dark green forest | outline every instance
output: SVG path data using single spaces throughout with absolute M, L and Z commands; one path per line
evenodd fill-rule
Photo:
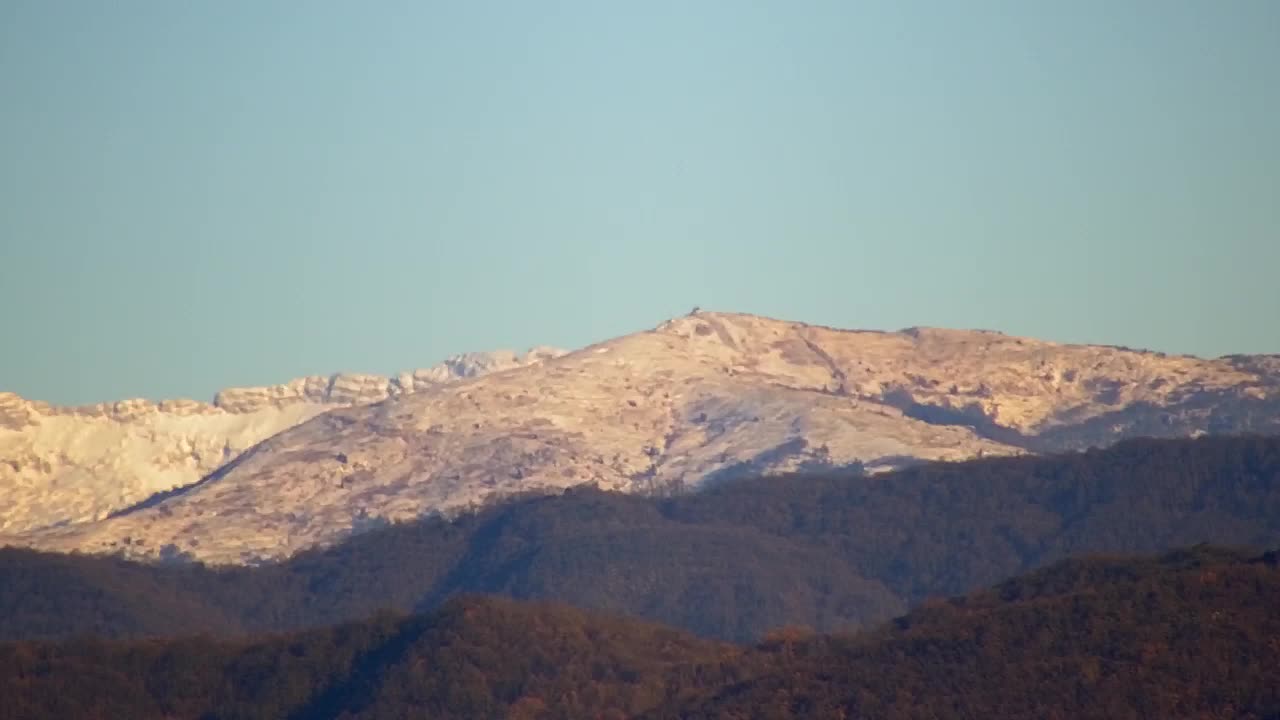
M 330 628 L 238 640 L 201 637 L 170 639 L 28 641 L 0 644 L 0 720 L 60 718 L 200 718 L 204 720 L 269 718 L 608 719 L 741 718 L 1133 718 L 1178 717 L 1271 720 L 1280 716 L 1280 574 L 1276 556 L 1201 546 L 1152 558 L 1095 558 L 1064 561 L 965 597 L 933 601 L 874 630 L 850 635 L 818 635 L 804 628 L 778 628 L 753 647 L 730 645 L 650 623 L 556 605 L 467 596 L 451 599 L 429 615 L 383 615 Z
M 306 552 L 282 564 L 218 570 L 181 562 L 147 566 L 112 558 L 0 550 L 0 639 L 57 639 L 92 634 L 111 639 L 202 633 L 221 638 L 323 627 L 370 617 L 379 611 L 420 614 L 440 607 L 459 594 L 480 593 L 558 602 L 666 623 L 709 638 L 753 643 L 771 629 L 790 624 L 827 632 L 874 626 L 932 598 L 964 594 L 1067 557 L 1096 553 L 1155 553 L 1205 542 L 1259 548 L 1280 546 L 1280 438 L 1208 437 L 1192 440 L 1137 440 L 1083 453 L 922 465 L 891 474 L 864 476 L 855 470 L 728 482 L 701 493 L 652 499 L 577 488 L 556 496 L 517 498 L 450 521 L 432 519 L 366 532 L 332 548 Z

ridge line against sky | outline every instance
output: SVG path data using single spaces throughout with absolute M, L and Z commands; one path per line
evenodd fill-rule
M 597 2 L 347 3 L 8 1 L 0 7 L 0 297 L 4 310 L 0 389 L 67 405 L 136 397 L 210 397 L 218 389 L 342 371 L 389 373 L 467 351 L 551 345 L 572 348 L 652 326 L 695 305 L 848 328 L 981 327 L 1056 341 L 1113 344 L 1203 356 L 1280 350 L 1280 288 L 1280 2 L 992 2 L 654 2 L 635 7 Z

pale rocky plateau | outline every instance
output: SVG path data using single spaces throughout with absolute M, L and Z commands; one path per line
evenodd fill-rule
M 1280 360 L 1271 355 L 1204 359 L 1112 347 L 1062 344 L 981 331 L 916 328 L 896 332 L 850 331 L 738 314 L 700 312 L 566 354 L 551 350 L 483 357 L 390 378 L 345 375 L 300 380 L 283 386 L 223 392 L 212 404 L 132 402 L 67 411 L 0 394 L 0 544 L 224 564 L 276 560 L 380 524 L 460 511 L 515 492 L 546 492 L 586 483 L 629 492 L 663 493 L 690 490 L 748 475 L 857 466 L 876 473 L 916 462 L 1087 449 L 1131 437 L 1280 431 Z

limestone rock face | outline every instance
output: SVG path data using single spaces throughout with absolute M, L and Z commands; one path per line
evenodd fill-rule
M 227 463 L 197 485 L 98 522 L 29 531 L 9 541 L 50 549 L 119 552 L 142 557 L 178 552 L 213 563 L 245 563 L 284 557 L 308 547 L 331 543 L 374 520 L 401 521 L 433 512 L 450 513 L 503 493 L 558 489 L 587 482 L 636 493 L 698 487 L 749 474 L 860 464 L 875 472 L 915 461 L 1084 448 L 1134 436 L 1280 430 L 1280 373 L 1272 359 L 1239 357 L 1210 360 L 1093 346 L 1064 345 L 986 332 L 918 328 L 895 333 L 844 331 L 745 315 L 698 313 L 568 354 L 461 356 L 430 371 L 409 373 L 387 380 L 344 380 L 339 398 L 380 398 L 380 402 L 330 409 L 336 378 L 321 391 L 308 378 L 290 392 L 247 393 L 226 408 L 278 407 L 286 396 L 299 411 L 287 428 L 243 453 L 224 452 Z M 0 418 L 27 418 L 20 404 L 0 401 Z M 205 448 L 174 447 L 173 458 L 204 457 Z
M 442 384 L 544 360 L 564 352 L 540 348 L 523 356 L 507 351 L 456 356 L 435 367 L 407 373 L 415 381 L 407 385 L 383 376 L 345 373 L 301 378 L 280 385 L 219 391 L 212 404 L 183 399 L 154 402 L 138 399 L 79 407 L 60 407 L 25 399 L 11 392 L 0 392 L 0 499 L 0 536 L 26 532 L 40 527 L 97 520 L 159 492 L 192 484 L 262 440 L 329 409 L 381 401 L 395 395 L 423 391 Z

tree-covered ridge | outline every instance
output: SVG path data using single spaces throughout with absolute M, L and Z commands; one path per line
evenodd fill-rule
M 774 642 L 774 666 L 755 678 L 725 688 L 710 699 L 667 707 L 646 717 L 691 719 L 878 718 L 892 719 L 952 717 L 1009 718 L 1218 718 L 1266 720 L 1280 717 L 1280 574 L 1275 553 L 1254 557 L 1211 548 L 1198 548 L 1155 559 L 1072 560 L 969 597 L 930 603 L 874 633 L 850 637 L 799 638 Z
M 364 622 L 251 641 L 220 641 L 206 637 L 120 641 L 82 639 L 53 644 L 22 642 L 0 646 L 0 719 L 81 718 L 203 718 L 210 720 L 431 717 L 435 718 L 594 717 L 607 710 L 622 718 L 681 699 L 681 688 L 707 688 L 744 679 L 751 664 L 740 662 L 748 650 L 698 638 L 674 629 L 605 615 L 591 615 L 562 606 L 526 604 L 495 598 L 456 598 L 431 615 L 403 616 L 385 614 Z
M 369 616 L 382 608 L 406 612 L 431 610 L 456 594 L 478 592 L 565 603 L 652 619 L 718 638 L 750 642 L 776 626 L 791 624 L 827 631 L 877 624 L 932 596 L 959 595 L 1066 557 L 1088 553 L 1152 553 L 1203 542 L 1264 547 L 1280 545 L 1280 438 L 1240 437 L 1130 442 L 1086 453 L 924 465 L 892 474 L 867 476 L 852 471 L 730 482 L 704 493 L 651 499 L 578 488 L 557 496 L 515 499 L 448 522 L 434 518 L 357 535 L 338 547 L 303 554 L 284 564 L 223 570 L 180 564 L 145 566 L 108 558 L 0 550 L 0 639 L 53 638 L 85 633 L 122 637 L 204 632 L 222 635 L 324 626 Z
M 966 597 L 934 601 L 872 632 L 823 637 L 800 629 L 779 629 L 754 648 L 728 645 L 645 622 L 553 605 L 468 596 L 452 599 L 434 613 L 409 617 L 390 614 L 332 628 L 238 640 L 195 638 L 105 641 L 100 639 L 0 644 L 0 720 L 49 718 L 354 719 L 411 718 L 466 719 L 690 718 L 1116 718 L 1185 717 L 1274 719 L 1280 715 L 1280 612 L 1280 569 L 1275 555 L 1199 547 L 1154 558 L 1088 558 L 1067 561 Z
M 840 475 L 757 479 L 679 499 L 670 513 L 684 521 L 747 524 L 769 534 L 829 549 L 862 575 L 881 581 L 912 605 L 929 596 L 962 594 L 1065 557 L 1088 553 L 1150 553 L 1207 542 L 1231 545 L 1270 546 L 1280 542 L 1280 437 L 1245 436 L 1171 440 L 1132 440 L 1106 449 L 1044 457 L 1007 458 L 923 465 L 889 475 L 866 477 Z

